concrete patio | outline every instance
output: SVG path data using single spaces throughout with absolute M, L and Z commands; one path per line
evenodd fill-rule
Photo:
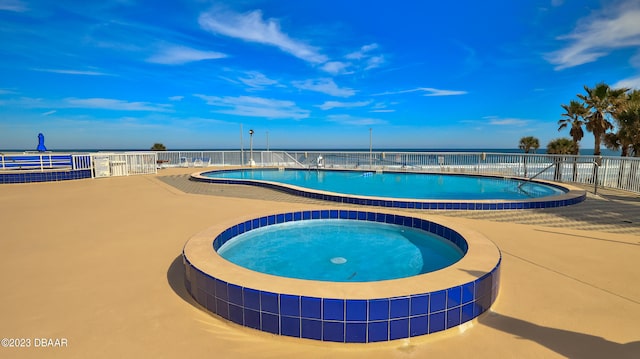
M 477 212 L 411 212 L 411 215 L 435 219 L 445 217 L 481 233 L 497 244 L 503 255 L 500 295 L 491 310 L 469 325 L 430 336 L 366 345 L 325 343 L 271 335 L 232 324 L 206 313 L 185 292 L 180 254 L 184 243 L 193 235 L 219 221 L 244 216 L 314 208 L 335 208 L 343 205 L 294 197 L 278 192 L 250 187 L 214 185 L 190 182 L 187 175 L 193 168 L 162 169 L 157 175 L 136 176 L 0 186 L 0 278 L 3 288 L 0 297 L 0 337 L 5 338 L 31 338 L 31 348 L 0 347 L 0 358 L 124 358 L 145 357 L 168 358 L 184 357 L 247 358 L 370 358 L 483 357 L 504 358 L 640 358 L 640 284 L 640 195 L 600 189 L 597 197 L 591 193 L 585 202 L 569 207 L 540 210 Z M 62 347 L 34 347 L 34 338 L 66 339 L 68 344 Z

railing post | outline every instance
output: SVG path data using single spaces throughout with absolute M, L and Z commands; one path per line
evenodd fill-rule
M 595 175 L 594 186 L 594 195 L 597 195 L 598 182 L 598 178 L 599 170 L 600 166 L 597 161 L 595 161 L 593 162 L 595 167 L 594 170 Z M 601 158 L 600 159 L 601 161 Z

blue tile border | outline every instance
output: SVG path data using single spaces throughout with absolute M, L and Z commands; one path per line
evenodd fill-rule
M 332 211 L 326 210 L 317 210 L 285 213 L 277 215 L 270 215 L 246 221 L 228 228 L 218 235 L 213 242 L 213 246 L 216 251 L 229 240 L 236 236 L 251 230 L 263 227 L 283 223 L 277 220 L 287 218 L 291 221 L 313 220 L 332 219 L 334 215 L 342 219 L 356 220 L 374 222 L 393 224 L 413 228 L 430 232 L 450 241 L 462 250 L 463 254 L 467 252 L 468 246 L 463 237 L 455 231 L 433 222 L 427 220 L 396 214 L 391 214 L 368 212 L 341 209 Z
M 206 310 L 232 322 L 251 328 L 279 335 L 333 342 L 360 343 L 387 341 L 428 334 L 452 328 L 474 319 L 489 309 L 498 296 L 501 259 L 497 259 L 495 267 L 480 278 L 450 288 L 398 297 L 361 299 L 308 297 L 287 293 L 276 293 L 226 282 L 202 271 L 189 261 L 187 255 L 183 251 L 183 262 L 185 269 L 185 287 L 192 297 Z M 335 209 L 293 212 L 271 215 L 246 221 L 223 230 L 213 241 L 215 248 L 237 235 L 250 230 L 286 221 L 297 221 L 330 218 L 392 223 L 425 230 L 440 235 L 456 244 L 466 253 L 468 249 L 467 241 L 454 230 L 423 219 L 394 214 Z M 327 285 L 324 281 L 317 285 Z
M 209 171 L 190 176 L 190 179 L 195 181 L 220 184 L 232 184 L 247 185 L 271 189 L 306 198 L 343 203 L 367 206 L 398 208 L 407 208 L 429 210 L 518 210 L 540 208 L 550 208 L 573 205 L 586 200 L 586 191 L 570 191 L 561 185 L 533 180 L 532 181 L 563 190 L 565 194 L 561 195 L 564 199 L 559 200 L 557 196 L 545 197 L 536 199 L 519 201 L 499 200 L 484 201 L 478 200 L 470 200 L 466 202 L 458 200 L 431 200 L 417 201 L 405 199 L 378 199 L 374 197 L 358 196 L 337 193 L 331 195 L 309 189 L 301 190 L 297 188 L 292 188 L 285 184 L 270 182 L 241 179 L 235 179 L 204 177 L 205 174 L 210 174 L 236 171 L 237 169 Z M 496 176 L 448 173 L 442 175 L 499 178 L 505 178 Z M 284 169 L 288 171 L 296 171 L 301 169 Z M 276 171 L 279 169 L 267 169 L 263 168 L 260 170 L 271 170 Z M 388 173 L 397 173 L 393 171 L 384 171 Z M 325 169 L 321 171 L 338 171 Z
M 51 182 L 92 178 L 92 169 L 87 169 L 85 170 L 64 170 L 64 171 L 28 172 L 8 173 L 4 172 L 0 173 L 0 184 L 34 183 L 39 182 Z

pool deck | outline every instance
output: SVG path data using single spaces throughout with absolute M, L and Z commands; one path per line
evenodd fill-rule
M 187 239 L 217 222 L 273 213 L 314 208 L 345 208 L 339 204 L 310 200 L 264 189 L 242 186 L 211 185 L 187 180 L 193 168 L 161 169 L 157 175 L 151 175 L 26 184 L 0 185 L 0 278 L 3 287 L 0 296 L 0 338 L 31 338 L 31 348 L 0 348 L 0 358 L 205 358 L 462 358 L 467 357 L 516 358 L 640 358 L 640 195 L 600 189 L 597 196 L 589 194 L 587 200 L 574 206 L 541 210 L 442 212 L 396 210 L 400 213 L 455 222 L 479 232 L 497 244 L 503 255 L 500 295 L 491 310 L 467 326 L 430 336 L 367 345 L 326 343 L 276 336 L 231 324 L 202 310 L 185 292 L 180 254 Z M 36 338 L 67 339 L 67 347 L 34 347 Z

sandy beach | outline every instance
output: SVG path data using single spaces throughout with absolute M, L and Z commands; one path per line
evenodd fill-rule
M 326 343 L 276 336 L 235 325 L 205 312 L 185 293 L 181 250 L 188 238 L 221 220 L 312 208 L 336 208 L 339 204 L 305 201 L 247 188 L 243 194 L 218 186 L 209 193 L 187 193 L 162 178 L 195 172 L 193 168 L 163 169 L 156 175 L 148 175 L 0 186 L 0 279 L 3 287 L 0 297 L 0 336 L 16 344 L 30 342 L 30 347 L 0 347 L 1 358 L 198 358 L 425 358 L 429 357 L 474 358 L 640 358 L 640 285 L 640 236 L 632 214 L 640 209 L 639 195 L 601 192 L 602 197 L 592 196 L 565 212 L 585 214 L 583 218 L 562 216 L 562 210 L 538 213 L 531 211 L 515 216 L 509 211 L 478 216 L 414 211 L 410 214 L 432 219 L 443 217 L 482 233 L 500 248 L 503 258 L 500 294 L 490 311 L 466 326 L 434 335 L 367 345 Z M 590 227 L 590 216 L 602 221 Z M 534 221 L 542 215 L 547 221 Z

